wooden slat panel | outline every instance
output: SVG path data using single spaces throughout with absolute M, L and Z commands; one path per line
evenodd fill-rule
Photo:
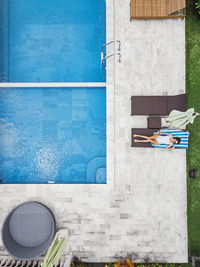
M 156 15 L 158 16 L 162 16 L 160 17 L 165 16 L 167 15 L 167 2 L 166 1 L 168 0 L 159 0 L 159 1 L 158 5 L 160 9 L 160 13 L 158 14 Z
M 171 18 L 173 17 L 168 15 L 170 14 L 177 11 L 177 10 L 182 9 L 185 7 L 185 0 L 131 0 L 130 7 L 130 14 L 131 18 L 137 18 L 141 19 L 150 18 L 165 18 L 169 17 Z M 173 16 L 176 17 L 184 17 L 180 15 L 178 16 Z
M 175 12 L 181 9 L 184 9 L 186 7 L 186 3 L 185 0 L 167 0 L 167 15 L 171 15 L 170 14 Z
M 159 12 L 159 7 L 157 3 L 157 0 L 152 0 L 152 17 L 156 17 Z
M 146 14 L 146 9 L 145 0 L 135 0 L 136 4 L 136 16 L 141 16 L 145 14 Z
M 167 1 L 167 14 L 169 14 L 169 10 L 172 10 L 172 1 L 168 0 Z M 172 13 L 172 12 L 171 11 L 171 13 Z
M 149 0 L 146 0 L 145 5 L 144 3 L 145 7 L 144 9 L 145 15 L 146 16 L 150 16 L 151 14 L 150 10 L 151 8 Z

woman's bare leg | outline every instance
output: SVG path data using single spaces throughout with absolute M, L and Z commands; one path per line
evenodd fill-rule
M 137 135 L 135 134 L 132 136 L 137 137 L 144 138 L 145 139 L 150 140 L 150 137 L 141 135 Z
M 158 136 L 159 135 L 155 135 L 148 138 L 151 140 L 157 140 Z
M 140 140 L 134 139 L 134 142 L 141 143 L 151 143 L 153 141 L 149 139 L 150 140 Z

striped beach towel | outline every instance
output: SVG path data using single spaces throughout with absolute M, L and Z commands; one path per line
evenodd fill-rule
M 157 132 L 163 132 L 168 133 L 173 135 L 173 137 L 177 137 L 181 138 L 181 142 L 178 144 L 176 144 L 172 145 L 176 148 L 188 149 L 186 148 L 188 148 L 189 134 L 189 132 L 187 131 L 185 131 L 177 129 L 162 129 Z M 166 144 L 156 145 L 152 143 L 152 146 L 156 148 L 165 148 L 169 145 Z

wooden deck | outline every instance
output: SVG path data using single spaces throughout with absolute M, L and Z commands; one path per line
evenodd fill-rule
M 182 18 L 185 16 L 185 12 L 186 2 L 185 0 L 131 0 L 130 3 L 130 19 L 154 19 L 175 18 Z

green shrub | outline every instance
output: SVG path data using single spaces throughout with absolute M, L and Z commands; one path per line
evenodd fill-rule
M 138 263 L 134 263 L 130 260 L 128 258 L 123 262 L 116 261 L 115 263 L 105 264 L 105 267 L 192 267 L 192 265 L 190 264 L 178 264 L 172 263 L 174 264 L 166 263 L 140 263 L 142 264 Z
M 87 263 L 79 262 L 73 262 L 71 265 L 71 267 L 87 267 L 88 266 Z
M 195 4 L 199 14 L 200 16 L 200 0 L 198 0 Z

